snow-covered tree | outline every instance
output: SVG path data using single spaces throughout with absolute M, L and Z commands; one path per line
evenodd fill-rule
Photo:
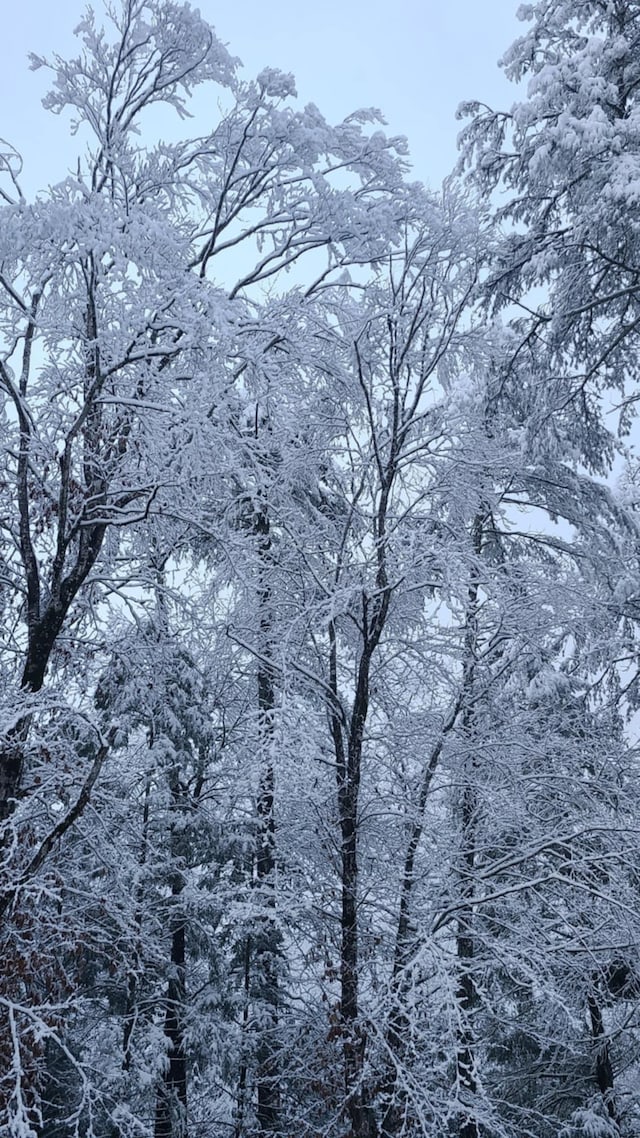
M 0 156 L 0 438 L 5 459 L 0 487 L 3 728 L 0 758 L 0 1127 L 12 1138 L 222 1138 L 459 1134 L 459 1138 L 635 1134 L 638 1043 L 636 763 L 622 720 L 635 705 L 637 535 L 632 510 L 591 474 L 607 471 L 614 442 L 603 399 L 617 387 L 630 420 L 635 376 L 633 137 L 635 86 L 635 6 L 551 0 L 526 8 L 534 28 L 509 54 L 513 77 L 532 72 L 530 95 L 508 117 L 478 110 L 466 133 L 467 159 L 488 200 L 499 183 L 510 191 L 498 227 L 458 189 L 434 194 L 406 181 L 405 143 L 384 137 L 375 113 L 360 112 L 332 127 L 314 106 L 297 108 L 293 77 L 268 68 L 249 81 L 197 11 L 172 0 L 126 0 L 81 20 L 79 57 L 34 61 L 52 71 L 48 110 L 71 115 L 84 148 L 74 173 L 29 203 L 20 191 L 17 155 L 7 146 Z M 167 144 L 154 136 L 154 105 L 186 115 L 193 90 L 206 84 L 217 111 L 202 133 Z
M 517 84 L 518 99 L 508 112 L 496 112 L 479 103 L 468 103 L 460 111 L 472 118 L 461 134 L 462 162 L 484 194 L 502 190 L 494 216 L 505 228 L 491 267 L 488 292 L 496 308 L 517 307 L 519 334 L 512 351 L 530 435 L 551 436 L 565 458 L 571 450 L 600 475 L 612 460 L 611 418 L 601 397 L 605 393 L 623 408 L 622 425 L 626 430 L 637 396 L 638 100 L 640 8 L 629 0 L 546 0 L 521 6 L 520 17 L 531 25 L 506 53 L 503 62 L 506 73 Z M 526 378 L 530 362 L 537 375 L 544 369 L 544 399 L 535 399 L 533 380 Z

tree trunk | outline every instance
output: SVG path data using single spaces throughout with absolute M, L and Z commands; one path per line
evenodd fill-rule
M 477 994 L 473 970 L 475 947 L 473 920 L 474 872 L 476 857 L 477 799 L 474 780 L 476 762 L 474 753 L 477 710 L 475 697 L 478 626 L 478 601 L 479 583 L 477 566 L 473 566 L 468 593 L 464 647 L 465 651 L 462 682 L 462 722 L 463 744 L 467 748 L 461 809 L 461 865 L 460 886 L 462 905 L 457 919 L 456 952 L 458 963 L 457 997 L 459 1009 L 459 1021 L 456 1066 L 458 1090 L 464 1112 L 459 1127 L 459 1138 L 479 1138 L 479 1129 L 474 1102 L 477 1092 L 476 1063 L 472 1015 L 477 1002 Z M 473 554 L 479 559 L 482 553 L 484 522 L 483 515 L 477 514 L 474 520 L 471 533 Z
M 403 994 L 407 979 L 407 970 L 415 950 L 415 940 L 411 920 L 411 908 L 413 888 L 415 879 L 415 860 L 422 837 L 424 825 L 424 817 L 430 789 L 438 764 L 446 737 L 455 724 L 462 701 L 460 696 L 443 726 L 441 735 L 431 752 L 424 768 L 416 813 L 410 829 L 400 886 L 400 898 L 391 983 L 392 1006 L 386 1032 L 386 1045 L 389 1058 L 380 1089 L 382 1108 L 381 1138 L 394 1138 L 401 1128 L 404 1115 L 398 1097 L 398 1070 L 402 1061 L 409 1021 L 403 1006 Z
M 186 956 L 185 952 L 186 928 L 180 900 L 184 887 L 184 879 L 181 873 L 175 873 L 172 882 L 172 899 L 174 910 L 171 925 L 170 975 L 167 986 L 164 1032 L 167 1042 L 168 1064 L 157 1092 L 154 1138 L 187 1138 L 187 1064 L 184 1031 L 184 1008 L 186 992 Z
M 359 947 L 357 903 L 358 895 L 357 824 L 357 786 L 347 774 L 339 794 L 341 842 L 341 1010 L 343 1038 L 344 1079 L 347 1110 L 354 1138 L 364 1138 L 371 1133 L 369 1116 L 362 1083 L 364 1054 L 366 1045 L 366 1037 L 359 1019 L 359 982 L 358 963 Z
M 187 1061 L 185 1039 L 186 972 L 186 921 L 182 898 L 185 885 L 184 867 L 185 859 L 185 822 L 189 807 L 188 792 L 181 779 L 181 772 L 176 758 L 168 776 L 171 799 L 171 809 L 174 816 L 170 832 L 171 859 L 173 868 L 171 876 L 170 931 L 170 967 L 166 993 L 164 1033 L 166 1039 L 167 1055 L 166 1066 L 157 1093 L 154 1138 L 188 1138 L 188 1102 Z
M 258 698 L 258 725 L 260 752 L 263 757 L 258 793 L 255 868 L 255 882 L 259 911 L 252 939 L 254 947 L 254 990 L 260 1005 L 260 1024 L 256 1049 L 256 1115 L 260 1135 L 273 1135 L 279 1131 L 281 1106 L 279 1053 L 278 1048 L 280 938 L 276 915 L 275 873 L 276 869 L 275 832 L 275 775 L 273 757 L 275 738 L 276 686 L 273 662 L 273 629 L 271 572 L 273 567 L 271 534 L 268 510 L 265 504 L 255 517 L 255 531 L 258 541 L 259 572 L 257 594 L 260 634 L 260 653 L 257 676 Z
M 274 781 L 272 764 L 268 763 L 262 778 L 258 803 L 258 846 L 256 862 L 256 885 L 260 892 L 261 912 L 257 920 L 253 938 L 257 992 L 261 1007 L 260 1025 L 256 1054 L 257 1121 L 259 1132 L 264 1135 L 272 1135 L 279 1130 L 281 1100 L 280 1091 L 280 1069 L 278 1053 L 279 975 L 280 938 L 275 918 L 276 901 L 273 880 L 275 871 L 274 826 Z
M 247 935 L 244 942 L 243 972 L 244 1005 L 243 1009 L 241 1035 L 241 1051 L 236 1104 L 234 1132 L 235 1138 L 243 1138 L 247 1101 L 248 1064 L 247 1059 L 247 1040 L 249 1035 L 250 1019 L 251 964 L 252 948 L 251 936 Z
M 41 691 L 52 650 L 65 618 L 66 610 L 50 605 L 43 618 L 31 624 L 28 630 L 28 646 L 21 681 L 21 691 L 35 693 Z M 10 817 L 21 789 L 24 763 L 24 751 L 32 718 L 27 714 L 19 719 L 7 734 L 0 755 L 0 825 Z
M 469 1113 L 462 1120 L 459 1130 L 460 1138 L 478 1138 L 479 1130 L 472 1104 L 477 1092 L 477 1083 L 475 1071 L 474 1038 L 470 1020 L 477 998 L 473 970 L 473 962 L 475 951 L 472 922 L 473 873 L 475 858 L 474 840 L 476 805 L 473 787 L 468 785 L 464 788 L 462 810 L 463 854 L 463 871 L 462 894 L 464 900 L 469 902 L 462 910 L 457 921 L 456 951 L 458 962 L 458 978 L 457 997 L 460 1010 L 460 1021 L 456 1059 L 457 1078 L 463 1106 L 469 1107 Z
M 337 647 L 335 627 L 330 625 L 330 685 L 335 697 L 331 717 L 336 760 L 337 793 L 341 842 L 341 961 L 340 974 L 345 1106 L 351 1129 L 350 1138 L 375 1138 L 377 1128 L 370 1092 L 364 1081 L 364 1062 L 367 1043 L 366 1030 L 361 1020 L 359 994 L 359 937 L 358 914 L 359 879 L 358 850 L 358 817 L 363 739 L 368 711 L 371 658 L 380 638 L 386 612 L 386 600 L 375 612 L 373 621 L 369 624 L 367 596 L 363 594 L 363 644 L 358 666 L 357 681 L 345 747 L 343 726 L 338 715 L 339 698 L 337 688 Z
M 617 1113 L 614 1095 L 614 1079 L 613 1068 L 611 1063 L 609 1041 L 605 1033 L 602 1012 L 595 994 L 591 992 L 588 996 L 588 1007 L 590 1018 L 592 1034 L 596 1048 L 595 1053 L 595 1073 L 596 1081 L 604 1102 L 608 1115 L 613 1122 L 617 1123 Z
M 131 1040 L 136 1020 L 136 1015 L 138 995 L 138 978 L 136 970 L 132 968 L 127 980 L 127 994 L 123 1033 L 123 1071 L 129 1072 L 131 1064 Z M 143 802 L 141 846 L 138 861 L 138 868 L 142 871 L 147 864 L 150 810 L 151 778 L 147 776 Z M 142 933 L 143 915 L 144 888 L 140 880 L 136 888 L 136 907 L 135 924 L 139 939 Z M 142 947 L 139 943 L 138 949 L 141 958 Z
M 88 526 L 81 539 L 77 562 L 66 578 L 58 583 L 55 597 L 49 603 L 42 616 L 31 613 L 29 617 L 27 650 L 21 680 L 21 688 L 23 692 L 36 693 L 42 689 L 53 649 L 71 606 L 98 556 L 107 526 L 101 525 Z M 7 734 L 4 744 L 0 752 L 0 825 L 10 817 L 21 788 L 24 763 L 24 750 L 29 732 L 31 717 L 27 714 L 19 719 Z

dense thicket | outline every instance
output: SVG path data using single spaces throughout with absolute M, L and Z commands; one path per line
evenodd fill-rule
M 268 69 L 249 82 L 196 10 L 169 0 L 122 0 L 101 23 L 90 9 L 79 27 L 79 58 L 35 61 L 54 75 L 48 109 L 71 112 L 84 147 L 75 173 L 29 202 L 20 191 L 20 157 L 6 144 L 1 155 L 0 281 L 2 713 L 0 765 L 0 1130 L 13 1138 L 250 1138 L 447 1136 L 466 1138 L 629 1138 L 640 1133 L 639 797 L 636 749 L 638 552 L 633 451 L 620 445 L 612 402 L 633 437 L 637 344 L 635 129 L 640 12 L 633 3 L 547 1 L 522 9 L 531 28 L 506 57 L 513 79 L 533 76 L 527 93 L 507 116 L 471 106 L 461 172 L 437 195 L 409 181 L 403 140 L 387 138 L 369 111 L 331 127 L 314 106 L 296 110 L 293 77 Z M 153 103 L 182 114 L 201 85 L 217 117 L 202 136 L 153 142 Z

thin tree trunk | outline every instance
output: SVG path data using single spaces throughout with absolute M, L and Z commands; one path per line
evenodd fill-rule
M 244 970 L 243 982 L 244 990 L 244 1004 L 242 1017 L 241 1040 L 241 1054 L 238 1081 L 238 1089 L 234 1133 L 236 1138 L 243 1138 L 246 1108 L 248 1066 L 246 1053 L 250 1022 L 251 976 L 251 967 L 252 945 L 251 936 L 247 935 L 244 942 L 243 964 Z
M 409 1024 L 407 1014 L 402 1004 L 403 991 L 407 978 L 407 970 L 415 949 L 415 942 L 411 921 L 411 906 L 415 875 L 415 860 L 424 829 L 424 817 L 430 790 L 447 734 L 452 730 L 461 707 L 462 699 L 460 695 L 443 726 L 440 737 L 430 754 L 423 772 L 417 808 L 414 819 L 411 825 L 400 884 L 400 898 L 391 984 L 392 1008 L 389 1018 L 385 1039 L 389 1060 L 381 1088 L 382 1115 L 381 1132 L 382 1138 L 394 1138 L 401 1128 L 403 1115 L 397 1089 L 399 1068 L 403 1057 L 406 1036 Z
M 341 840 L 341 1001 L 345 1090 L 347 1108 L 353 1135 L 362 1138 L 369 1133 L 362 1085 L 363 1063 L 366 1040 L 359 1014 L 359 978 L 358 965 L 359 947 L 358 924 L 358 885 L 359 871 L 357 855 L 357 787 L 351 769 L 344 777 L 339 793 Z
M 256 1115 L 259 1134 L 272 1135 L 279 1132 L 281 1107 L 280 1070 L 278 1047 L 280 947 L 276 915 L 275 786 L 273 751 L 275 740 L 275 717 L 277 696 L 273 660 L 273 623 L 270 573 L 273 567 L 270 522 L 266 504 L 255 516 L 255 530 L 258 540 L 259 573 L 257 594 L 260 630 L 260 654 L 257 674 L 260 752 L 263 757 L 258 794 L 255 869 L 255 883 L 259 907 L 259 913 L 253 937 L 254 952 L 255 992 L 260 1004 L 260 1024 L 256 1049 Z
M 185 884 L 183 874 L 177 870 L 173 875 L 171 884 L 172 902 L 170 964 L 171 968 L 167 986 L 164 1032 L 167 1041 L 168 1061 L 157 1095 L 154 1138 L 187 1138 L 187 1063 L 184 1026 L 184 1012 L 186 993 L 186 926 L 181 899 Z M 173 803 L 177 805 L 178 790 Z
M 281 1102 L 280 1087 L 280 1070 L 277 1035 L 279 1011 L 279 962 L 280 950 L 278 930 L 275 920 L 276 901 L 273 880 L 275 871 L 274 828 L 273 808 L 274 804 L 273 764 L 268 763 L 262 779 L 258 804 L 258 849 L 256 861 L 256 887 L 261 890 L 260 904 L 265 908 L 260 914 L 253 939 L 255 971 L 261 1008 L 260 1025 L 256 1055 L 257 1120 L 259 1132 L 264 1135 L 277 1133 L 279 1129 Z
M 167 771 L 171 816 L 169 839 L 172 870 L 170 879 L 171 895 L 169 914 L 170 948 L 169 958 L 170 966 L 166 992 L 164 1032 L 167 1050 L 166 1066 L 157 1090 L 154 1138 L 188 1138 L 188 1077 L 185 1029 L 186 987 L 186 942 L 187 924 L 182 898 L 186 882 L 184 871 L 187 852 L 186 831 L 186 818 L 191 807 L 189 792 L 181 777 L 180 752 L 174 755 L 172 766 Z M 171 635 L 165 595 L 163 590 L 165 558 L 156 551 L 156 602 L 159 627 L 164 638 Z
M 466 626 L 464 642 L 462 727 L 464 742 L 470 751 L 465 761 L 465 773 L 461 807 L 461 875 L 460 886 L 462 905 L 457 919 L 456 951 L 458 966 L 457 997 L 460 1015 L 456 1060 L 457 1082 L 464 1112 L 459 1129 L 459 1138 L 479 1138 L 479 1129 L 474 1102 L 478 1090 L 472 1017 L 477 1001 L 473 964 L 475 955 L 475 941 L 473 923 L 474 872 L 476 857 L 477 797 L 474 781 L 475 761 L 476 711 L 475 702 L 479 579 L 477 570 L 473 568 L 468 594 Z M 482 553 L 484 518 L 476 514 L 471 533 L 473 552 L 477 559 Z
M 123 1069 L 126 1073 L 130 1070 L 131 1056 L 130 1050 L 131 1040 L 136 1021 L 136 1012 L 138 985 L 138 980 L 136 970 L 132 968 L 129 974 L 127 985 L 127 996 L 123 1035 Z M 149 775 L 146 780 L 143 803 L 142 828 L 142 839 L 138 864 L 140 871 L 146 865 L 148 853 L 148 842 L 150 807 L 151 779 Z M 142 909 L 144 897 L 144 888 L 141 880 L 136 887 L 136 912 L 135 921 L 138 937 L 142 931 Z
M 475 858 L 474 840 L 476 819 L 476 802 L 473 786 L 466 785 L 463 794 L 462 815 L 463 848 L 462 861 L 464 874 L 461 887 L 463 901 L 468 902 L 460 912 L 457 923 L 456 950 L 458 962 L 458 978 L 457 997 L 461 1014 L 456 1059 L 457 1078 L 463 1105 L 469 1108 L 469 1113 L 461 1122 L 459 1132 L 460 1138 L 478 1138 L 479 1130 L 472 1104 L 477 1092 L 477 1082 L 475 1070 L 474 1038 L 471 1023 L 471 1017 L 477 998 L 473 969 L 475 950 L 472 921 L 473 873 Z

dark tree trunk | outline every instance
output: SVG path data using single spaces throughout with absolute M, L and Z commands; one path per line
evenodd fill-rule
M 238 1088 L 234 1130 L 235 1138 L 243 1138 L 247 1103 L 247 1082 L 248 1068 L 246 1050 L 246 1043 L 249 1032 L 250 1010 L 251 974 L 252 943 L 250 934 L 244 940 L 243 971 L 244 1003 L 242 1020 L 241 1053 L 238 1081 Z
M 38 693 L 42 688 L 51 653 L 67 612 L 58 606 L 50 605 L 43 618 L 30 624 L 28 631 L 28 647 L 21 680 L 21 687 L 24 692 Z M 24 753 L 30 726 L 30 715 L 22 716 L 7 734 L 0 755 L 0 825 L 10 817 L 21 789 L 24 764 Z
M 370 1133 L 368 1117 L 362 1082 L 364 1053 L 366 1045 L 365 1033 L 359 1021 L 359 981 L 358 962 L 359 950 L 358 917 L 357 802 L 357 788 L 347 774 L 339 794 L 341 837 L 341 1011 L 342 1023 L 345 1091 L 348 1114 L 354 1138 L 363 1138 Z
M 123 1071 L 129 1072 L 131 1064 L 131 1041 L 136 1019 L 136 1015 L 138 996 L 138 976 L 136 970 L 132 969 L 129 975 L 127 985 L 127 995 L 123 1034 Z M 147 863 L 150 808 L 151 779 L 148 775 L 145 787 L 142 818 L 142 838 L 138 863 L 139 870 L 143 870 Z M 142 933 L 144 891 L 144 887 L 140 879 L 136 889 L 136 909 L 135 924 L 138 936 Z M 137 952 L 142 955 L 140 943 Z
M 609 1040 L 605 1033 L 602 1012 L 596 997 L 593 992 L 588 995 L 588 1005 L 592 1034 L 595 1045 L 595 1073 L 596 1081 L 604 1102 L 608 1115 L 615 1124 L 618 1120 L 614 1094 L 614 1075 L 610 1055 Z
M 337 645 L 335 625 L 330 625 L 330 684 L 333 695 L 333 705 L 330 717 L 336 758 L 337 795 L 341 842 L 341 963 L 340 974 L 345 1106 L 351 1130 L 350 1138 L 373 1138 L 378 1133 L 370 1086 L 366 1086 L 364 1064 L 367 1041 L 367 1033 L 360 1014 L 359 983 L 359 936 L 358 913 L 359 884 L 358 845 L 358 820 L 363 741 L 369 706 L 371 661 L 383 629 L 390 597 L 385 590 L 377 603 L 372 606 L 364 593 L 362 619 L 363 643 L 358 666 L 356 687 L 347 732 L 339 712 L 340 704 L 337 682 Z
M 97 321 L 94 298 L 95 276 L 90 256 L 87 262 L 86 356 L 85 361 L 85 421 L 81 432 L 83 452 L 82 518 L 70 522 L 69 505 L 72 482 L 72 435 L 66 439 L 60 462 L 60 491 L 57 506 L 57 532 L 49 579 L 48 602 L 44 605 L 40 568 L 34 544 L 31 511 L 32 476 L 31 471 L 32 425 L 22 403 L 26 399 L 31 360 L 31 347 L 36 328 L 35 317 L 41 294 L 34 297 L 33 317 L 28 326 L 25 342 L 20 391 L 21 400 L 15 403 L 20 429 L 20 443 L 17 467 L 16 490 L 19 519 L 19 543 L 24 575 L 27 624 L 27 651 L 20 684 L 24 691 L 35 693 L 41 690 L 54 646 L 72 605 L 99 556 L 107 526 L 102 516 L 107 496 L 107 483 L 104 466 L 102 409 L 98 401 L 101 379 Z M 24 749 L 31 721 L 28 715 L 19 721 L 8 735 L 0 752 L 0 825 L 8 819 L 21 790 L 24 762 Z
M 460 1138 L 478 1138 L 479 1132 L 477 1121 L 471 1106 L 477 1091 L 475 1068 L 474 1039 L 470 1020 L 477 1000 L 473 969 L 475 950 L 472 922 L 473 871 L 475 859 L 474 838 L 476 804 L 473 788 L 467 785 L 464 791 L 462 808 L 463 854 L 464 877 L 462 885 L 463 900 L 469 902 L 459 914 L 456 941 L 456 950 L 458 962 L 458 978 L 457 997 L 461 1012 L 456 1059 L 457 1077 L 463 1105 L 470 1107 L 470 1113 L 462 1119 L 459 1130 Z
M 254 954 L 254 992 L 260 1007 L 260 1023 L 256 1047 L 256 1115 L 258 1130 L 261 1135 L 273 1135 L 279 1132 L 281 1107 L 280 1068 L 278 1041 L 280 968 L 280 936 L 276 918 L 275 777 L 273 753 L 277 696 L 273 652 L 272 584 L 270 577 L 273 567 L 271 531 L 268 509 L 265 504 L 255 517 L 259 564 L 257 597 L 260 633 L 260 652 L 257 676 L 258 700 L 258 727 L 262 766 L 258 792 L 255 867 L 255 884 L 259 910 L 252 939 Z
M 273 1135 L 279 1131 L 281 1102 L 280 1087 L 280 1070 L 277 1035 L 279 1010 L 279 970 L 280 940 L 275 918 L 276 901 L 273 880 L 275 871 L 274 792 L 273 766 L 268 763 L 262 777 L 258 806 L 258 846 L 256 862 L 256 887 L 261 890 L 260 904 L 265 909 L 258 918 L 253 938 L 256 990 L 261 1006 L 261 1023 L 256 1051 L 256 1082 L 257 1102 L 256 1113 L 259 1132 L 264 1135 Z
M 23 717 L 7 734 L 0 755 L 0 825 L 7 821 L 13 810 L 21 788 L 24 762 L 24 751 L 29 729 L 29 717 Z
M 87 536 L 81 540 L 77 563 L 66 578 L 57 584 L 56 593 L 41 616 L 33 612 L 29 615 L 27 650 L 21 680 L 21 687 L 24 692 L 37 693 L 42 689 L 53 649 L 73 602 L 96 560 L 102 544 L 106 527 L 101 524 L 87 527 Z M 31 720 L 28 714 L 20 718 L 7 734 L 0 755 L 0 825 L 10 817 L 21 789 L 24 763 L 24 752 Z
M 456 1072 L 463 1113 L 459 1128 L 459 1138 L 479 1138 L 480 1132 L 474 1102 L 477 1092 L 475 1044 L 472 1019 L 477 997 L 473 966 L 476 949 L 473 920 L 474 873 L 476 861 L 477 799 L 475 784 L 476 761 L 474 751 L 477 733 L 476 670 L 478 627 L 478 564 L 472 567 L 468 597 L 464 647 L 465 651 L 462 686 L 462 725 L 463 745 L 469 750 L 466 756 L 461 808 L 461 860 L 460 891 L 462 904 L 457 921 L 456 950 L 458 965 L 457 997 L 460 1013 L 456 1059 Z M 482 552 L 484 523 L 484 516 L 477 514 L 471 532 L 473 554 L 479 559 Z
M 172 879 L 172 900 L 175 906 L 171 926 L 171 948 L 170 953 L 171 971 L 167 986 L 164 1032 L 167 1042 L 168 1064 L 157 1094 L 154 1138 L 187 1138 L 187 1063 L 184 1032 L 184 1010 L 186 991 L 186 954 L 185 950 L 186 928 L 180 900 L 184 887 L 183 875 L 177 872 Z

